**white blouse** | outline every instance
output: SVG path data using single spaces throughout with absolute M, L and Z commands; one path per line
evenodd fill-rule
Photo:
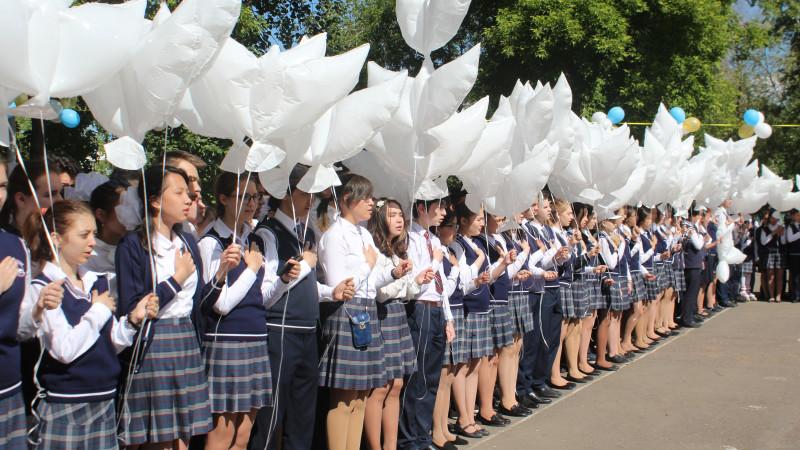
M 172 241 L 160 233 L 155 233 L 153 249 L 156 254 L 155 260 L 157 281 L 159 283 L 168 279 L 175 274 L 175 256 L 176 250 L 185 248 L 183 241 L 180 236 L 173 234 Z M 197 272 L 193 271 L 191 275 L 182 284 L 182 290 L 176 294 L 173 300 L 168 304 L 160 309 L 157 318 L 177 318 L 190 317 L 193 308 L 194 300 L 193 298 L 198 284 L 198 279 Z

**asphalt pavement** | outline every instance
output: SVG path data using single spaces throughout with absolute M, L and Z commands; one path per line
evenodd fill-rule
M 624 448 L 639 449 L 800 449 L 800 304 L 783 303 L 773 304 L 761 301 L 745 303 L 717 314 L 698 329 L 685 330 L 615 372 L 606 374 L 565 394 L 559 400 L 504 428 L 488 427 L 491 436 L 470 441 L 468 448 L 489 449 L 527 449 L 531 448 L 564 449 Z

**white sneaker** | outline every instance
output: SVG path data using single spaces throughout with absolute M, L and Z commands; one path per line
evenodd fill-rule
M 748 294 L 750 301 L 756 301 L 757 299 L 757 297 L 752 293 L 748 293 Z

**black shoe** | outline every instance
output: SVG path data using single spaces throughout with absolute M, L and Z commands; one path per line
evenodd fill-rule
M 456 439 L 453 441 L 449 441 L 453 444 L 457 446 L 464 445 L 466 445 L 470 442 L 460 437 L 456 436 Z
M 680 334 L 677 330 L 677 329 L 673 330 L 670 330 L 670 335 L 672 336 L 676 336 Z
M 498 411 L 499 413 L 507 416 L 516 417 L 525 417 L 531 414 L 532 412 L 531 410 L 525 407 L 518 403 L 509 409 L 506 408 L 501 405 L 499 406 Z
M 700 328 L 701 326 L 701 324 L 692 322 L 693 323 L 684 322 L 683 324 L 682 322 L 682 327 L 687 328 Z
M 555 389 L 564 390 L 570 390 L 575 389 L 576 385 L 575 383 L 567 382 L 565 385 L 561 386 L 556 385 L 548 382 L 549 386 Z
M 522 396 L 516 396 L 516 399 L 519 404 L 525 408 L 534 409 L 538 408 L 539 404 L 537 401 L 527 395 Z
M 661 332 L 656 330 L 655 333 L 659 336 L 663 338 L 669 337 L 671 335 L 668 332 L 666 333 Z
M 504 427 L 506 424 L 502 417 L 498 414 L 494 414 L 490 419 L 486 419 L 479 414 L 475 416 L 477 420 L 481 425 L 489 426 Z
M 586 383 L 589 381 L 586 377 L 582 378 L 577 378 L 570 376 L 572 375 L 566 375 L 565 379 L 570 382 L 584 384 L 582 383 Z
M 452 442 L 448 441 L 447 441 L 441 446 L 437 445 L 433 443 L 427 448 L 429 449 L 450 450 L 457 450 L 457 448 Z
M 604 367 L 597 364 L 596 363 L 593 367 L 598 370 L 603 371 L 618 371 L 618 367 L 614 365 L 613 365 L 609 367 Z
M 469 432 L 462 428 L 456 422 L 455 426 L 455 430 L 454 430 L 457 435 L 463 436 L 468 438 L 472 438 L 474 439 L 483 437 L 483 433 L 479 431 Z
M 617 364 L 624 364 L 628 362 L 630 362 L 621 355 L 614 355 L 616 356 L 608 357 L 605 359 L 608 361 Z
M 734 303 L 733 303 L 726 301 L 721 301 L 717 304 L 724 308 L 732 308 L 738 306 Z
M 533 393 L 538 397 L 545 399 L 556 399 L 562 396 L 561 393 L 553 389 L 548 386 L 544 386 L 543 388 L 534 388 Z
M 523 397 L 527 400 L 525 401 L 530 401 L 536 403 L 537 405 L 540 404 L 548 404 L 552 402 L 552 399 L 548 398 L 539 397 L 536 393 L 532 392 Z
M 694 322 L 703 322 L 706 318 L 706 316 L 703 316 L 699 314 L 696 314 L 693 316 Z
M 485 437 L 490 435 L 490 432 L 487 430 L 483 428 L 478 428 L 477 432 L 481 434 L 484 438 Z M 477 424 L 472 424 L 475 425 Z

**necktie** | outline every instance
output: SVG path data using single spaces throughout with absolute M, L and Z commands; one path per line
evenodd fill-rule
M 443 294 L 443 286 L 441 277 L 437 269 L 434 273 L 434 282 L 437 294 Z M 432 244 L 430 238 L 429 232 L 425 231 L 424 235 L 426 239 L 427 247 L 432 263 L 434 258 Z
M 296 235 L 299 241 L 299 242 L 303 243 L 304 241 L 304 228 L 302 223 L 301 222 L 297 222 L 295 227 Z

